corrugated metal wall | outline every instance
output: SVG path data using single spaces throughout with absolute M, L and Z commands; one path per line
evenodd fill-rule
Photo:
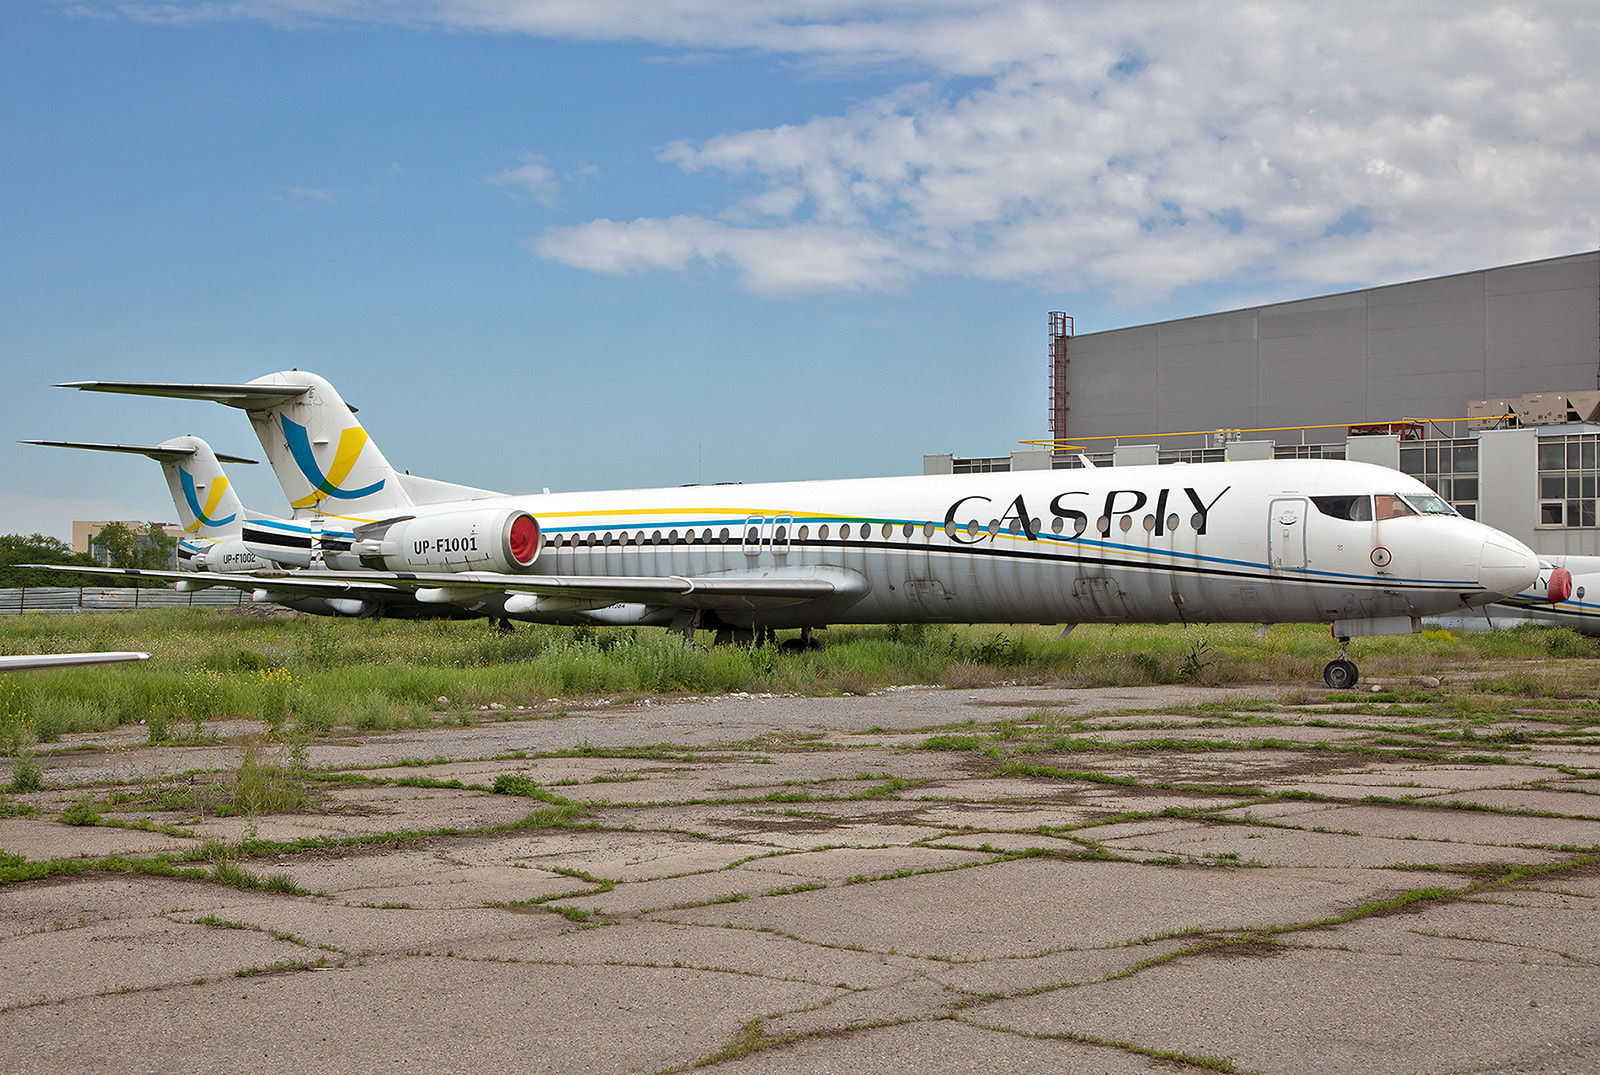
M 1208 429 L 1246 429 L 1464 416 L 1468 400 L 1533 392 L 1589 390 L 1600 384 L 1600 251 L 1218 314 L 1070 337 L 1067 368 L 1055 372 L 1071 395 L 1071 415 L 1056 438 Z M 1342 442 L 1343 432 L 1333 429 L 1325 440 Z

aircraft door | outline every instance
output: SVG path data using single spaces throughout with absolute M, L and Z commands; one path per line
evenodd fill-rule
M 793 540 L 793 517 L 788 515 L 772 517 L 754 515 L 747 517 L 743 525 L 743 552 L 749 556 L 758 556 L 765 550 L 779 556 L 787 553 Z
M 769 531 L 768 520 L 758 514 L 747 517 L 743 525 L 743 552 L 748 556 L 756 556 L 760 554 L 762 546 L 767 537 Z
M 1268 536 L 1269 566 L 1276 570 L 1299 570 L 1307 567 L 1307 544 L 1305 526 L 1308 505 L 1304 498 L 1275 498 L 1269 504 Z

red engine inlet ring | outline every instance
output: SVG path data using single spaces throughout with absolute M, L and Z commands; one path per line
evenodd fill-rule
M 1571 597 L 1573 590 L 1572 574 L 1565 568 L 1554 568 L 1550 575 L 1547 591 L 1548 601 L 1553 604 L 1562 602 Z
M 508 551 L 515 562 L 524 567 L 532 565 L 540 550 L 540 527 L 532 516 L 523 513 L 512 521 L 507 542 Z

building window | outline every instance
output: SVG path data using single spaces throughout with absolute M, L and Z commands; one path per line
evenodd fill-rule
M 1399 469 L 1429 486 L 1466 518 L 1477 519 L 1479 512 L 1479 448 L 1477 440 L 1470 439 L 1447 439 L 1417 442 L 1402 442 L 1399 451 Z
M 1158 454 L 1158 461 L 1163 464 L 1180 463 L 1201 463 L 1225 461 L 1225 448 L 1195 448 L 1161 449 Z
M 1274 445 L 1274 459 L 1346 459 L 1346 449 L 1344 445 L 1320 444 L 1294 444 L 1290 445 Z
M 1011 468 L 1011 460 L 1009 456 L 999 457 L 958 458 L 952 459 L 952 474 L 990 473 L 995 472 L 1009 472 Z
M 1600 477 L 1597 455 L 1600 451 L 1600 434 L 1539 437 L 1538 454 L 1538 489 L 1540 510 L 1539 525 L 1554 527 L 1595 527 L 1597 523 L 1596 500 Z

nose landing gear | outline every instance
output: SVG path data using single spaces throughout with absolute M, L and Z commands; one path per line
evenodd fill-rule
M 1348 636 L 1340 638 L 1340 656 L 1326 665 L 1324 671 L 1324 682 L 1331 688 L 1341 690 L 1353 687 L 1359 679 L 1359 670 L 1356 664 L 1348 658 L 1348 649 L 1350 640 Z

